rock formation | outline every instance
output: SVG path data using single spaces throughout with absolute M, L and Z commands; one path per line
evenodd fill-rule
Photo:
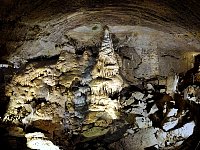
M 193 75 L 196 82 L 192 83 L 182 91 L 179 91 L 179 86 L 185 82 L 184 77 L 181 81 L 177 74 L 172 75 L 165 79 L 160 79 L 158 83 L 154 81 L 143 81 L 143 87 L 129 85 L 120 75 L 120 58 L 114 49 L 113 44 L 108 27 L 105 27 L 102 43 L 98 55 L 95 56 L 91 50 L 86 49 L 82 55 L 78 55 L 73 52 L 62 51 L 59 56 L 52 61 L 37 61 L 33 60 L 20 67 L 16 72 L 9 84 L 6 85 L 5 92 L 10 99 L 7 112 L 4 114 L 3 122 L 19 126 L 22 133 L 27 139 L 27 147 L 37 147 L 34 143 L 39 139 L 42 145 L 52 145 L 53 149 L 59 149 L 58 146 L 63 147 L 63 143 L 56 146 L 49 141 L 43 140 L 45 135 L 39 132 L 37 138 L 33 135 L 38 133 L 28 133 L 31 128 L 35 128 L 43 132 L 48 132 L 46 139 L 54 141 L 56 138 L 68 141 L 67 146 L 69 148 L 70 137 L 74 137 L 81 142 L 86 141 L 92 141 L 104 136 L 108 138 L 121 130 L 125 127 L 122 133 L 120 141 L 139 140 L 144 140 L 138 135 L 142 132 L 149 132 L 151 138 L 150 142 L 136 148 L 141 149 L 145 147 L 156 145 L 158 149 L 175 147 L 180 145 L 187 138 L 193 133 L 194 127 L 197 122 L 196 118 L 192 117 L 191 110 L 194 104 L 190 104 L 192 101 L 199 105 L 199 87 L 196 83 L 199 75 L 198 72 Z M 115 143 L 115 140 L 111 140 L 109 147 L 119 147 L 119 142 Z M 66 138 L 59 135 L 53 135 L 60 132 L 65 134 Z M 47 123 L 49 128 L 44 128 Z M 133 139 L 134 135 L 139 137 Z M 123 124 L 119 124 L 122 120 Z
M 200 63 L 199 9 L 199 2 L 192 0 L 178 1 L 154 1 L 150 0 L 140 1 L 118 0 L 100 1 L 82 0 L 72 1 L 64 0 L 60 1 L 54 0 L 43 1 L 39 0 L 28 2 L 21 0 L 3 0 L 0 5 L 0 57 L 0 146 L 4 145 L 9 149 L 64 149 L 95 149 L 99 150 L 112 149 L 134 149 L 138 150 L 149 149 L 199 149 L 199 110 L 200 75 L 199 70 Z

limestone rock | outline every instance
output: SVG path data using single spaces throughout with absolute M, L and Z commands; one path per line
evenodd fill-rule
M 117 149 L 121 149 L 123 148 L 129 150 L 135 149 L 139 150 L 143 150 L 144 148 L 152 146 L 158 144 L 158 142 L 154 134 L 157 131 L 153 128 L 145 128 L 147 129 L 142 129 L 136 133 L 135 134 L 131 134 L 121 139 L 120 140 L 119 142 L 115 142 L 115 143 L 109 145 L 110 148 Z
M 55 150 L 59 150 L 59 147 L 55 145 L 50 141 L 46 139 L 43 133 L 37 132 L 33 132 L 35 133 L 29 133 L 25 135 L 27 139 L 27 147 L 28 147 L 32 149 L 44 149 Z
M 147 128 L 152 126 L 152 121 L 147 117 L 136 117 L 136 123 L 135 123 L 138 128 L 142 129 L 143 128 Z
M 83 136 L 90 138 L 93 137 L 97 137 L 105 134 L 110 130 L 105 128 L 99 127 L 94 127 L 90 129 L 88 129 L 88 130 L 83 132 L 83 134 L 82 132 Z
M 134 92 L 132 95 L 135 99 L 140 100 L 142 100 L 144 96 L 144 94 L 140 92 Z
M 178 119 L 173 117 L 170 117 L 168 120 L 168 122 L 165 122 L 163 126 L 163 128 L 166 132 L 167 131 L 174 128 L 178 123 Z
M 200 104 L 200 99 L 199 101 L 200 95 L 200 90 L 199 86 L 194 85 L 190 85 L 185 89 L 184 90 L 184 99 L 187 100 L 195 102 L 196 104 Z
M 161 147 L 170 147 L 170 146 L 175 144 L 176 143 L 180 145 L 182 143 L 178 143 L 178 142 L 187 138 L 193 133 L 194 126 L 195 126 L 194 122 L 191 122 L 186 124 L 182 127 L 168 132 L 161 131 L 163 130 L 158 130 L 156 133 L 157 138 L 158 136 L 158 143 L 159 141 L 158 145 Z M 177 144 L 176 146 L 178 146 Z

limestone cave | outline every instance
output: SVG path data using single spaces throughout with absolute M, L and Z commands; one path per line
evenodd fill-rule
M 200 150 L 200 145 L 200 26 L 200 2 L 196 0 L 93 0 L 60 0 L 0 0 L 0 150 L 29 150 L 33 149 L 40 150 Z

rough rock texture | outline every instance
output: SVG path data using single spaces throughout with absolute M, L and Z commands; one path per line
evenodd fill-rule
M 34 132 L 36 133 L 29 133 L 25 135 L 27 139 L 27 146 L 31 149 L 41 149 L 42 146 L 42 149 L 57 150 L 59 150 L 59 147 L 55 146 L 51 141 L 49 141 L 46 139 L 45 138 L 44 134 L 39 132 Z
M 63 51 L 57 56 L 50 59 L 42 58 L 29 60 L 26 64 L 17 69 L 10 82 L 5 88 L 5 95 L 10 98 L 8 108 L 3 117 L 3 122 L 13 124 L 20 127 L 20 132 L 18 130 L 9 133 L 15 135 L 20 133 L 27 138 L 27 146 L 31 148 L 37 148 L 38 144 L 49 146 L 53 149 L 59 149 L 59 147 L 64 149 L 72 147 L 71 142 L 77 143 L 82 142 L 84 147 L 89 148 L 84 143 L 95 141 L 99 138 L 105 137 L 104 143 L 110 148 L 119 149 L 125 147 L 128 149 L 143 149 L 147 147 L 152 147 L 161 149 L 166 148 L 176 147 L 183 143 L 185 139 L 192 135 L 194 128 L 198 121 L 191 109 L 197 107 L 194 103 L 199 104 L 198 98 L 199 88 L 199 55 L 196 57 L 193 70 L 192 75 L 189 70 L 180 80 L 177 74 L 171 75 L 167 77 L 161 77 L 150 80 L 141 80 L 137 86 L 128 84 L 120 73 L 120 66 L 123 66 L 120 56 L 114 50 L 113 43 L 107 26 L 104 30 L 103 40 L 98 55 L 89 49 L 85 49 L 81 54 L 77 54 L 72 51 Z M 28 131 L 32 128 L 44 132 L 51 142 L 46 140 L 43 133 L 37 138 Z M 64 133 L 67 136 L 63 137 L 60 133 Z M 192 76 L 191 81 L 186 76 Z M 144 82 L 142 86 L 139 86 L 140 82 Z M 60 142 L 62 138 L 66 142 Z M 192 100 L 194 104 L 190 104 Z M 153 73 L 157 72 L 154 69 Z M 53 145 L 58 143 L 58 146 Z
M 133 135 L 129 135 L 124 138 L 121 139 L 121 140 L 110 145 L 109 144 L 109 148 L 114 149 L 125 149 L 130 150 L 135 149 L 140 150 L 144 150 L 144 148 L 149 147 L 153 145 L 156 145 L 157 143 L 155 135 L 155 129 L 151 128 L 146 128 L 148 129 L 142 129 L 135 134 Z
M 28 59 L 40 56 L 44 56 L 48 57 L 58 55 L 62 50 L 74 52 L 82 47 L 100 45 L 104 25 L 108 25 L 111 32 L 115 36 L 114 41 L 116 49 L 121 54 L 123 65 L 121 69 L 124 76 L 133 83 L 135 78 L 150 78 L 156 75 L 167 76 L 171 71 L 179 73 L 187 70 L 192 67 L 192 57 L 200 48 L 199 40 L 198 9 L 199 4 L 194 1 L 187 1 L 183 2 L 175 1 L 164 2 L 150 1 L 136 1 L 132 2 L 128 1 L 98 1 L 93 2 L 89 0 L 73 2 L 65 1 L 59 2 L 53 1 L 45 1 L 37 0 L 31 3 L 26 3 L 21 0 L 18 2 L 14 0 L 10 0 L 9 2 L 3 1 L 1 12 L 2 31 L 1 38 L 1 45 L 2 53 L 5 59 L 13 63 L 18 67 L 21 63 L 25 63 Z M 12 13 L 8 13 L 10 9 L 13 9 Z
M 4 122 L 9 122 L 19 126 L 23 125 L 27 128 L 31 126 L 47 131 L 51 134 L 53 134 L 55 130 L 67 130 L 71 135 L 82 134 L 85 138 L 97 137 L 106 134 L 110 129 L 107 127 L 112 125 L 113 120 L 118 119 L 120 116 L 119 110 L 120 106 L 118 99 L 111 99 L 109 96 L 120 92 L 124 86 L 123 80 L 119 74 L 119 67 L 117 58 L 113 48 L 112 41 L 110 38 L 109 32 L 106 28 L 103 42 L 97 58 L 93 58 L 91 51 L 85 50 L 81 56 L 69 52 L 63 51 L 56 60 L 44 62 L 44 61 L 39 62 L 35 61 L 28 63 L 14 75 L 10 83 L 6 87 L 5 93 L 10 99 L 8 109 L 3 119 Z M 50 122 L 48 129 L 43 129 L 46 121 Z
M 29 2 L 22 0 L 3 0 L 0 4 L 0 90 L 0 145 L 5 145 L 10 149 L 24 149 L 28 147 L 34 149 L 136 149 L 199 149 L 199 102 L 200 75 L 199 71 L 200 61 L 200 39 L 199 2 L 192 0 L 161 1 L 147 0 L 141 1 L 117 0 L 101 1 L 82 0 L 72 1 L 64 0 L 60 1 L 54 0 L 36 0 Z

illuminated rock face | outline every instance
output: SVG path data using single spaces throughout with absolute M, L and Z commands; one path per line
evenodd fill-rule
M 6 87 L 7 91 L 6 90 L 7 95 L 11 99 L 7 113 L 4 119 L 9 120 L 16 123 L 23 123 L 20 121 L 30 113 L 31 113 L 31 121 L 40 120 L 38 119 L 46 120 L 50 120 L 58 122 L 62 119 L 65 111 L 65 106 L 66 102 L 74 104 L 73 100 L 74 96 L 68 89 L 72 84 L 75 80 L 79 80 L 81 76 L 81 71 L 86 67 L 79 65 L 88 65 L 83 61 L 88 61 L 82 59 L 78 65 L 75 54 L 70 54 L 62 53 L 60 56 L 58 61 L 54 64 L 50 64 L 42 66 L 41 67 L 39 63 L 27 65 L 25 69 L 21 72 L 17 73 L 13 78 L 10 84 Z M 18 114 L 17 111 L 21 111 L 22 108 L 27 114 Z M 8 117 L 13 114 L 15 114 L 13 118 Z M 70 64 L 67 67 L 66 64 Z
M 66 130 L 73 133 L 75 132 L 79 133 L 82 128 L 79 128 L 81 123 L 83 122 L 84 117 L 87 110 L 87 104 L 89 100 L 85 98 L 90 94 L 90 88 L 88 85 L 88 80 L 91 80 L 90 77 L 84 78 L 84 72 L 88 66 L 91 60 L 91 52 L 86 50 L 81 57 L 76 56 L 76 54 L 67 52 L 62 52 L 58 58 L 52 62 L 36 62 L 27 64 L 26 66 L 13 77 L 11 83 L 6 86 L 6 95 L 10 97 L 10 101 L 8 109 L 4 117 L 4 121 L 13 123 L 17 125 L 22 125 L 28 128 L 31 126 L 47 131 L 51 133 Z M 48 128 L 45 127 L 48 122 Z M 66 140 L 68 137 L 67 135 L 64 139 Z M 84 80 L 84 84 L 80 83 Z M 58 136 L 63 138 L 61 135 Z
M 106 136 L 102 141 L 110 144 L 110 147 L 117 146 L 118 143 L 112 143 L 118 140 L 124 142 L 128 149 L 141 149 L 150 146 L 157 145 L 157 148 L 169 147 L 179 145 L 192 134 L 196 121 L 190 114 L 192 109 L 191 100 L 199 105 L 199 86 L 193 85 L 183 77 L 183 81 L 180 82 L 178 74 L 173 73 L 166 77 L 156 76 L 153 80 L 137 79 L 137 85 L 128 84 L 122 77 L 120 71 L 124 66 L 118 51 L 114 51 L 113 44 L 108 27 L 106 27 L 101 45 L 96 50 L 99 55 L 89 48 L 85 48 L 80 55 L 76 53 L 73 49 L 61 52 L 60 55 L 48 60 L 32 60 L 19 68 L 9 84 L 7 84 L 5 90 L 6 94 L 10 99 L 8 109 L 3 119 L 4 122 L 9 122 L 17 126 L 21 126 L 19 134 L 26 135 L 28 147 L 37 148 L 38 145 L 48 148 L 47 144 L 56 149 L 58 149 L 51 141 L 57 140 L 59 144 L 66 147 L 70 145 L 69 143 L 76 135 L 77 145 L 84 141 L 91 141 Z M 28 134 L 31 127 L 50 133 L 48 138 L 40 137 L 31 137 L 35 135 Z M 153 59 L 156 64 L 153 68 L 156 70 L 152 75 L 157 75 L 157 64 L 157 60 Z M 198 70 L 194 77 L 196 83 L 198 80 Z M 142 145 L 137 145 L 138 140 L 143 141 Z M 180 84 L 187 83 L 191 84 L 185 87 Z M 134 145 L 127 144 L 130 140 Z M 147 61 L 142 66 L 148 66 Z M 167 145 L 165 139 L 169 139 Z M 179 133 L 184 131 L 184 135 Z M 144 141 L 152 139 L 150 142 Z M 59 143 L 60 140 L 65 142 Z M 182 96 L 185 92 L 185 97 Z
M 13 77 L 11 82 L 6 87 L 6 95 L 10 97 L 10 101 L 8 109 L 4 117 L 4 122 L 10 122 L 17 125 L 23 125 L 27 127 L 32 126 L 43 129 L 43 122 L 47 121 L 51 122 L 50 127 L 55 128 L 55 130 L 68 130 L 69 133 L 76 134 L 80 134 L 83 129 L 82 135 L 87 138 L 100 136 L 105 134 L 110 130 L 104 128 L 112 125 L 112 121 L 119 118 L 120 114 L 119 112 L 120 104 L 118 99 L 111 99 L 109 96 L 120 92 L 125 84 L 119 74 L 119 67 L 117 57 L 114 51 L 111 38 L 110 37 L 108 29 L 106 28 L 103 41 L 97 57 L 93 57 L 90 50 L 85 50 L 81 57 L 75 54 L 76 53 L 63 52 L 52 62 L 34 62 L 28 63 L 18 72 Z M 30 140 L 29 145 L 33 142 Z M 52 127 L 56 124 L 56 127 Z
M 0 113 L 0 147 L 3 142 L 1 125 L 10 126 L 8 134 L 12 136 L 27 136 L 28 147 L 35 149 L 59 149 L 47 140 L 51 140 L 56 145 L 64 145 L 64 149 L 100 149 L 114 142 L 122 145 L 113 149 L 139 150 L 156 145 L 153 149 L 167 149 L 172 145 L 178 145 L 193 132 L 194 124 L 199 130 L 199 98 L 200 80 L 199 71 L 190 73 L 183 79 L 180 73 L 184 73 L 192 67 L 194 56 L 200 52 L 200 43 L 199 28 L 200 23 L 199 2 L 194 0 L 175 0 L 171 1 L 161 0 L 157 1 L 147 0 L 143 1 L 117 0 L 78 0 L 74 1 L 64 0 L 50 0 L 46 1 L 38 0 L 31 1 L 19 0 L 2 0 L 0 7 L 0 60 L 4 59 L 9 62 L 0 62 L 0 82 L 14 74 L 10 84 L 8 80 L 0 86 Z M 31 132 L 41 132 L 46 135 L 27 135 Z M 9 101 L 10 97 L 10 102 L 7 111 L 5 106 Z M 109 29 L 104 30 L 104 25 L 108 25 Z M 7 75 L 4 70 L 13 72 Z M 194 146 L 198 141 L 187 145 Z M 5 83 L 6 87 L 6 98 L 4 90 Z M 71 144 L 73 148 L 65 148 Z M 12 122 L 11 126 L 5 122 Z M 195 146 L 190 149 L 199 149 Z M 125 87 L 124 81 L 128 83 Z M 38 57 L 42 57 L 42 62 Z M 89 145 L 94 147 L 86 147 Z M 184 145 L 182 149 L 186 149 Z
M 31 149 L 49 150 L 60 150 L 59 147 L 54 145 L 51 141 L 47 140 L 47 139 L 44 134 L 39 132 L 34 132 L 36 133 L 29 133 L 24 136 L 27 138 L 27 147 Z
M 112 41 L 110 37 L 108 29 L 106 29 L 105 32 L 104 37 L 101 48 L 98 55 L 97 62 L 92 71 L 92 81 L 90 82 L 91 92 L 92 93 L 91 98 L 91 103 L 89 107 L 89 110 L 95 111 L 106 111 L 108 116 L 110 115 L 111 119 L 116 119 L 118 118 L 116 113 L 120 107 L 118 100 L 111 100 L 108 95 L 112 95 L 121 91 L 123 87 L 123 79 L 120 77 L 119 72 L 119 67 L 116 55 L 114 51 Z
M 118 99 L 112 99 L 108 96 L 115 94 L 113 93 L 119 93 L 122 89 L 124 84 L 122 79 L 119 74 L 119 67 L 116 55 L 114 51 L 111 38 L 108 29 L 106 29 L 104 35 L 104 37 L 99 54 L 97 58 L 97 62 L 93 68 L 92 72 L 91 73 L 92 80 L 90 81 L 89 85 L 91 89 L 91 95 L 89 95 L 90 102 L 88 108 L 89 111 L 85 121 L 84 124 L 89 125 L 93 123 L 95 123 L 95 127 L 91 129 L 102 128 L 102 126 L 107 126 L 112 123 L 112 120 L 117 119 L 120 117 L 119 108 L 120 110 L 120 104 Z M 92 134 L 91 135 L 90 130 L 83 132 L 83 135 L 87 137 L 94 137 L 98 135 Z M 104 134 L 110 130 L 99 130 L 100 134 Z

